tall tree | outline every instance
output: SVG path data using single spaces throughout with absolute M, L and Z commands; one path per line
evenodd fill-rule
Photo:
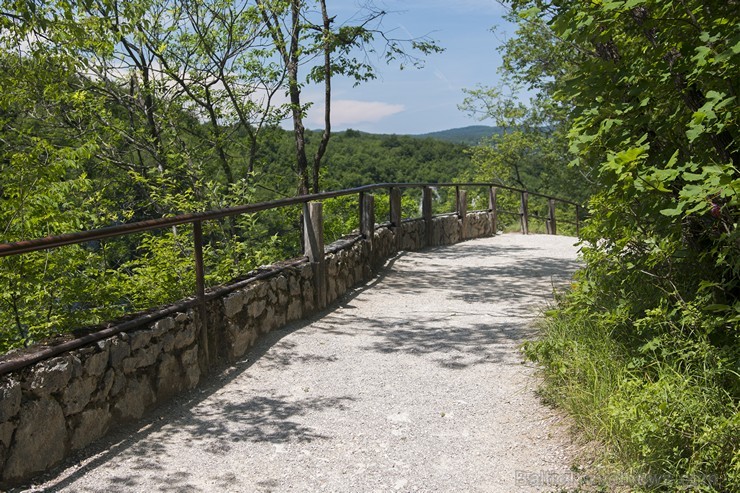
M 593 180 L 585 168 L 575 168 L 570 165 L 575 156 L 569 152 L 568 133 L 571 122 L 571 101 L 561 101 L 555 97 L 559 82 L 572 71 L 578 52 L 556 36 L 546 22 L 538 18 L 525 15 L 529 6 L 516 4 L 506 16 L 507 21 L 517 24 L 516 34 L 510 37 L 498 48 L 503 62 L 498 71 L 501 81 L 497 87 L 480 86 L 465 91 L 466 96 L 459 108 L 479 120 L 492 120 L 500 131 L 473 149 L 474 166 L 471 170 L 472 178 L 485 180 L 496 179 L 508 184 L 536 191 L 570 198 L 583 203 L 593 191 Z
M 435 42 L 425 37 L 418 39 L 397 39 L 390 37 L 380 29 L 380 22 L 387 13 L 374 7 L 371 3 L 366 4 L 362 13 L 352 18 L 361 20 L 355 24 L 341 24 L 336 22 L 336 16 L 330 16 L 325 0 L 257 0 L 265 23 L 286 68 L 286 81 L 295 138 L 296 158 L 296 170 L 299 182 L 298 193 L 305 194 L 311 189 L 318 193 L 321 164 L 331 137 L 331 85 L 333 77 L 339 75 L 351 78 L 358 84 L 376 77 L 374 66 L 367 57 L 368 52 L 379 53 L 386 62 L 398 60 L 418 65 L 422 63 L 421 56 L 441 51 Z M 301 99 L 301 91 L 305 80 L 324 85 L 324 128 L 310 168 L 306 146 L 304 116 L 308 106 Z M 314 60 L 321 62 L 309 67 L 305 76 L 300 75 L 300 68 Z M 372 43 L 380 38 L 384 46 L 376 51 Z

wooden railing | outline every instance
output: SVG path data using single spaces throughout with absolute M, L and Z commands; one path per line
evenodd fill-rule
M 192 223 L 193 231 L 195 282 L 195 295 L 178 303 L 101 330 L 20 358 L 0 363 L 0 375 L 10 372 L 56 355 L 137 327 L 180 310 L 199 305 L 203 326 L 207 326 L 205 305 L 206 301 L 231 291 L 237 284 L 206 291 L 203 252 L 203 222 L 210 221 L 273 209 L 299 205 L 303 206 L 304 258 L 298 261 L 321 262 L 324 254 L 324 242 L 320 216 L 315 213 L 322 200 L 358 194 L 360 207 L 359 213 L 360 235 L 366 238 L 375 225 L 372 191 L 387 190 L 390 204 L 389 224 L 397 228 L 402 220 L 401 197 L 405 189 L 422 189 L 422 219 L 427 222 L 427 244 L 431 244 L 433 192 L 435 188 L 451 187 L 455 188 L 456 206 L 455 212 L 463 221 L 467 213 L 467 188 L 488 189 L 488 212 L 491 212 L 492 232 L 497 232 L 499 214 L 518 215 L 522 233 L 529 234 L 529 219 L 544 220 L 548 234 L 557 234 L 557 222 L 572 224 L 578 233 L 580 227 L 581 205 L 571 201 L 494 183 L 383 183 L 342 190 L 319 193 L 205 212 L 186 214 L 43 238 L 0 244 L 0 257 L 14 256 L 36 251 L 83 243 Z M 497 202 L 501 189 L 518 194 L 520 206 L 517 212 L 499 209 Z M 543 197 L 547 200 L 548 208 L 547 216 L 529 214 L 529 196 Z M 556 219 L 555 208 L 556 202 L 574 207 L 574 220 Z M 208 353 L 206 331 L 201 332 L 206 356 Z

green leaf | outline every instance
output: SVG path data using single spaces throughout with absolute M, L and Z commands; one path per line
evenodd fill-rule
M 683 208 L 681 204 L 679 204 L 676 208 L 662 209 L 660 210 L 660 214 L 661 214 L 668 217 L 675 217 L 681 215 L 683 212 Z

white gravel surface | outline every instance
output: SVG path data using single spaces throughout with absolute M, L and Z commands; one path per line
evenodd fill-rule
M 207 382 L 203 387 L 148 415 L 139 425 L 114 434 L 28 490 L 84 492 L 101 491 L 285 491 L 390 492 L 395 491 L 474 492 L 559 491 L 554 483 L 572 484 L 568 435 L 558 413 L 542 405 L 534 392 L 538 384 L 535 368 L 523 362 L 518 346 L 533 335 L 531 323 L 551 299 L 553 286 L 566 282 L 577 266 L 575 238 L 509 234 L 411 253 L 403 253 L 389 263 L 377 279 L 347 295 L 324 314 L 274 332 L 262 339 L 243 361 Z

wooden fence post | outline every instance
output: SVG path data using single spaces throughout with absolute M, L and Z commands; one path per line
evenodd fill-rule
M 491 234 L 492 236 L 496 235 L 497 231 L 497 187 L 489 187 L 489 206 L 491 226 Z
M 390 217 L 389 217 L 392 227 L 401 227 L 401 220 L 402 216 L 401 211 L 401 192 L 400 188 L 396 187 L 391 187 L 389 195 L 390 205 Z
M 458 198 L 457 209 L 457 213 L 460 220 L 460 234 L 459 237 L 461 242 L 466 238 L 467 212 L 467 190 L 459 190 L 457 194 Z
M 326 267 L 324 255 L 324 246 L 322 202 L 308 202 L 303 205 L 304 227 L 304 234 L 305 254 L 308 258 L 312 266 L 314 277 L 314 286 L 316 297 L 316 307 L 320 310 L 326 307 L 327 301 L 327 284 Z
M 553 235 L 557 235 L 556 214 L 556 203 L 554 198 L 550 198 L 548 202 L 548 218 L 546 223 L 547 227 L 547 233 Z
M 522 232 L 524 235 L 528 234 L 528 192 L 521 192 L 520 216 L 520 220 Z
M 433 200 L 431 187 L 426 186 L 423 188 L 422 207 L 422 214 L 425 226 L 425 234 L 426 246 L 433 246 L 433 213 L 432 208 Z
M 390 216 L 391 228 L 394 230 L 397 250 L 401 251 L 402 243 L 402 233 L 401 226 L 402 222 L 401 199 L 402 193 L 400 187 L 392 187 L 389 194 L 390 208 Z
M 458 215 L 459 215 L 460 207 L 460 201 L 461 203 L 460 196 L 460 188 L 459 186 L 455 186 L 455 210 Z
M 201 325 L 200 338 L 202 365 L 201 371 L 207 375 L 210 363 L 207 305 L 205 299 L 205 288 L 203 252 L 203 240 L 202 225 L 201 221 L 193 221 L 193 228 L 194 251 L 195 263 L 196 285 L 196 298 L 198 302 L 198 311 L 200 318 Z
M 358 201 L 359 226 L 359 231 L 361 235 L 364 235 L 365 228 L 364 223 L 365 218 L 364 217 L 364 204 L 366 192 L 359 192 Z
M 360 193 L 360 208 L 361 212 L 360 219 L 360 232 L 364 239 L 372 243 L 374 237 L 375 225 L 375 218 L 374 197 L 372 194 Z
M 360 194 L 360 232 L 363 238 L 367 248 L 367 263 L 363 269 L 364 278 L 368 280 L 372 277 L 372 273 L 375 267 L 375 258 L 373 245 L 374 241 L 375 225 L 375 216 L 374 195 L 362 192 Z

